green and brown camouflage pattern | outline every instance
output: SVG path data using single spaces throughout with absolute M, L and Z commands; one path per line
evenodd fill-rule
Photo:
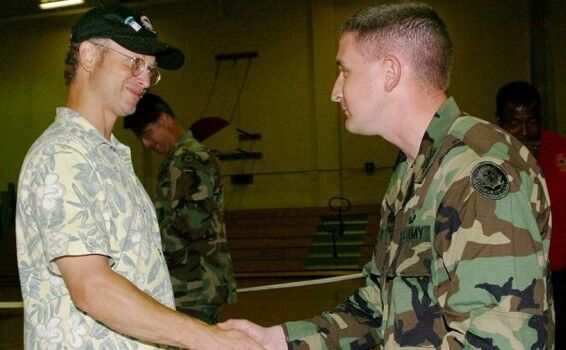
M 209 149 L 194 138 L 188 130 L 165 156 L 158 175 L 158 184 L 155 205 L 161 231 L 163 248 L 171 276 L 177 309 L 212 324 L 217 322 L 218 311 L 223 304 L 236 302 L 236 287 L 230 254 L 228 248 L 224 221 L 223 192 L 223 185 L 217 158 L 210 153 Z
M 454 100 L 450 97 L 434 116 L 423 138 L 417 158 L 412 165 L 401 154 L 382 203 L 380 229 L 372 260 L 365 266 L 366 286 L 359 289 L 343 304 L 310 320 L 291 322 L 284 324 L 289 349 L 491 349 L 552 349 L 554 340 L 554 316 L 548 264 L 550 221 L 549 200 L 545 182 L 535 159 L 522 144 L 494 125 L 462 113 Z

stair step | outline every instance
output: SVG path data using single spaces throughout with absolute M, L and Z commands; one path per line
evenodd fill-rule
M 363 245 L 364 245 L 364 243 L 359 241 L 351 242 L 341 242 L 337 241 L 336 244 L 336 246 L 354 246 L 359 247 Z M 315 242 L 311 245 L 314 247 L 332 247 L 334 243 L 330 242 Z
M 361 246 L 352 244 L 353 245 L 337 245 L 337 248 L 341 255 L 342 254 L 360 254 L 361 250 Z M 332 245 L 317 245 L 319 246 L 314 246 L 310 249 L 309 253 L 309 257 L 310 256 L 314 254 L 326 254 L 330 251 L 332 251 Z
M 348 244 L 348 243 L 360 245 L 364 244 L 363 237 L 357 236 L 336 236 L 336 244 L 340 243 L 344 243 Z M 327 236 L 329 237 L 315 237 L 313 243 L 314 244 L 316 245 L 318 243 L 328 244 L 332 245 L 333 241 L 332 236 Z
M 309 265 L 305 266 L 306 271 L 307 270 L 360 270 L 360 267 L 356 264 L 338 264 L 336 265 Z
M 305 264 L 310 266 L 313 265 L 344 265 L 346 264 L 357 265 L 359 261 L 359 256 L 351 257 L 343 257 L 339 255 L 336 259 L 331 256 L 323 257 L 310 257 L 306 259 Z
M 368 221 L 367 219 L 363 220 L 343 220 L 343 224 L 362 225 L 367 225 Z M 322 224 L 325 225 L 339 225 L 341 221 L 337 220 L 322 220 Z
M 365 235 L 367 231 L 366 229 L 360 230 L 347 229 L 345 228 L 343 232 L 344 235 Z M 336 230 L 332 229 L 326 231 L 318 229 L 320 230 L 315 234 L 318 235 L 332 235 L 333 233 L 334 232 L 338 233 L 338 226 L 334 229 Z
M 352 214 L 342 213 L 342 220 L 345 221 L 366 221 L 367 223 L 369 215 L 367 214 Z M 338 221 L 340 215 L 336 214 L 332 214 L 334 215 L 321 215 L 320 217 L 321 221 L 332 221 L 330 220 Z
M 355 230 L 367 232 L 367 224 L 352 224 L 344 223 L 343 227 L 345 231 L 352 230 L 357 231 Z M 340 225 L 338 224 L 330 224 L 322 223 L 316 228 L 321 231 L 334 231 L 339 229 Z
M 314 258 L 312 259 L 325 258 L 333 258 L 333 253 L 334 252 L 330 251 L 325 253 L 321 253 L 309 254 L 309 255 L 307 259 Z M 339 251 L 338 254 L 338 258 L 357 258 L 361 257 L 361 253 L 346 253 Z

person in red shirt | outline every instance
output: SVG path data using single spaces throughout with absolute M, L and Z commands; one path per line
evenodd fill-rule
M 564 331 L 566 331 L 566 316 L 565 312 L 566 296 L 566 138 L 554 132 L 541 128 L 541 99 L 538 91 L 531 83 L 524 81 L 514 81 L 504 85 L 497 93 L 496 102 L 496 112 L 499 125 L 523 143 L 538 160 L 546 180 L 550 198 L 552 217 L 552 228 L 549 257 L 551 267 L 556 319 L 556 349 L 566 348 Z

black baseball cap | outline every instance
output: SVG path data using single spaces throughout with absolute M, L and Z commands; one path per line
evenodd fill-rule
M 158 66 L 164 69 L 173 70 L 179 69 L 184 64 L 184 55 L 182 51 L 168 44 L 158 41 L 156 33 L 151 24 L 148 17 L 144 15 L 139 15 L 126 7 L 115 2 L 98 6 L 88 11 L 76 22 L 72 28 L 71 42 L 77 43 L 94 38 L 106 38 L 111 39 L 125 48 L 135 53 L 156 56 L 156 61 Z

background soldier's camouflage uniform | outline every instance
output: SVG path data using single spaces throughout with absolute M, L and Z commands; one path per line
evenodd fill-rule
M 228 250 L 223 213 L 223 187 L 217 160 L 206 147 L 194 139 L 191 132 L 187 131 L 166 155 L 159 172 L 157 196 L 155 205 L 161 230 L 163 247 L 171 275 L 177 309 L 212 324 L 217 322 L 217 314 L 222 304 L 236 302 L 236 288 L 230 255 Z
M 412 166 L 402 156 L 397 164 L 382 204 L 380 231 L 373 258 L 364 269 L 367 285 L 354 293 L 346 302 L 335 309 L 309 320 L 285 323 L 284 328 L 290 349 L 375 349 L 381 345 L 386 349 L 408 348 L 477 349 L 552 349 L 554 336 L 554 318 L 547 257 L 549 245 L 550 221 L 549 201 L 545 183 L 535 159 L 519 142 L 491 124 L 461 113 L 451 97 L 443 105 L 432 120 L 422 141 L 418 155 Z

